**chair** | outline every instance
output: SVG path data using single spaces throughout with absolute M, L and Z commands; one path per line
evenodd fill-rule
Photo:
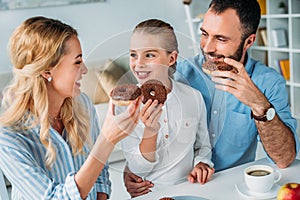
M 9 200 L 8 193 L 5 181 L 4 176 L 1 169 L 0 170 L 0 200 Z

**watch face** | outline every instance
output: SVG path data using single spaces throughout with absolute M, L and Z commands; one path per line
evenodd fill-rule
M 272 120 L 275 116 L 275 112 L 276 113 L 274 108 L 269 108 L 266 114 L 266 117 L 268 121 Z

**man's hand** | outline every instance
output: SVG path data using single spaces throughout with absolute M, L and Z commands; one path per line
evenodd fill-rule
M 197 182 L 203 184 L 209 181 L 211 178 L 215 170 L 207 165 L 207 164 L 200 162 L 194 167 L 194 168 L 188 176 L 188 178 L 189 182 L 193 183 Z
M 126 188 L 128 193 L 130 194 L 132 198 L 135 197 L 146 194 L 152 191 L 149 189 L 152 188 L 154 185 L 150 181 L 146 180 L 144 180 L 140 177 L 132 173 L 126 166 L 124 170 L 123 176 L 124 182 Z
M 238 72 L 239 73 L 235 73 L 227 71 L 216 71 L 212 72 L 212 81 L 217 82 L 216 88 L 230 93 L 233 95 L 243 103 L 251 108 L 256 115 L 262 115 L 264 110 L 269 107 L 269 103 L 263 93 L 258 89 L 249 76 L 243 64 L 239 62 L 229 58 L 224 58 L 224 62 L 237 68 Z

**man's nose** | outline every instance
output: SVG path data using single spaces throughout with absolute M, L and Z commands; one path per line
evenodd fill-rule
M 203 51 L 207 53 L 211 52 L 215 52 L 216 48 L 215 41 L 214 39 L 209 38 L 201 42 L 201 44 Z

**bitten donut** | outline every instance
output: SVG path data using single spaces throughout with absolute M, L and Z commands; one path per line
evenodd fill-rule
M 151 79 L 142 84 L 141 89 L 143 97 L 144 97 L 143 100 L 144 105 L 149 99 L 156 100 L 158 100 L 158 104 L 162 104 L 166 101 L 167 97 L 167 91 L 163 83 L 157 80 Z
M 133 84 L 121 84 L 123 85 L 119 85 L 112 90 L 110 94 L 111 100 L 112 98 L 112 103 L 119 106 L 125 106 L 129 105 L 130 102 L 138 98 L 142 94 L 141 89 L 137 86 Z
M 235 73 L 238 73 L 238 70 L 234 67 L 230 65 L 227 64 L 227 63 L 219 61 L 207 61 L 203 63 L 202 67 L 203 71 L 209 75 L 210 75 L 212 71 L 218 70 L 223 71 L 231 71 Z

